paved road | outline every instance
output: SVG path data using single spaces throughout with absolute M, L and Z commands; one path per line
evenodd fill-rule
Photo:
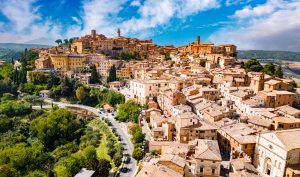
M 124 172 L 121 170 L 120 176 L 123 177 L 132 177 L 135 175 L 137 168 L 136 161 L 132 158 L 132 154 L 134 147 L 130 140 L 130 137 L 127 132 L 124 128 L 122 128 L 121 124 L 115 120 L 113 115 L 108 113 L 106 114 L 100 114 L 98 109 L 91 107 L 83 105 L 74 104 L 70 104 L 59 102 L 53 102 L 53 104 L 55 104 L 59 106 L 60 107 L 75 107 L 87 110 L 91 112 L 100 117 L 102 117 L 109 120 L 112 124 L 112 127 L 114 127 L 119 135 L 121 137 L 124 148 L 124 154 L 128 154 L 130 159 L 130 162 L 127 164 L 125 163 L 123 168 L 127 168 L 129 170 L 125 172 Z M 51 103 L 52 101 L 53 100 L 47 99 L 45 99 L 45 102 Z

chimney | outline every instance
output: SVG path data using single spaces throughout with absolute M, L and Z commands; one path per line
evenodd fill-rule
M 196 40 L 197 44 L 200 44 L 200 36 L 197 36 Z

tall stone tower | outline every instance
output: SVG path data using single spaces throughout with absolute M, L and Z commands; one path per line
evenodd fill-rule
M 120 28 L 118 28 L 117 33 L 118 33 L 118 37 L 120 37 L 121 36 L 121 32 Z
M 199 44 L 200 44 L 200 36 L 197 36 L 196 39 L 196 43 Z
M 96 38 L 96 30 L 92 29 L 94 30 L 91 30 L 91 32 L 92 38 Z

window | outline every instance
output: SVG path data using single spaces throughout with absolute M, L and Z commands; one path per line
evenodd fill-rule
M 200 173 L 203 173 L 203 168 L 201 166 L 200 171 Z
M 212 174 L 216 173 L 215 172 L 215 169 L 212 169 Z

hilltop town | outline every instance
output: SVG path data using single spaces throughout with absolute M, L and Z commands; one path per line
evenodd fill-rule
M 87 87 L 103 90 L 108 89 L 124 95 L 126 102 L 120 106 L 107 104 L 102 107 L 108 111 L 115 109 L 119 121 L 126 121 L 127 130 L 131 130 L 131 122 L 137 122 L 143 134 L 143 141 L 138 145 L 134 144 L 134 149 L 142 149 L 143 157 L 132 156 L 138 161 L 138 167 L 135 173 L 137 177 L 174 177 L 187 176 L 206 177 L 219 176 L 242 177 L 268 176 L 273 177 L 295 177 L 300 176 L 300 143 L 297 139 L 300 134 L 300 91 L 296 86 L 294 81 L 284 77 L 280 66 L 269 63 L 262 66 L 255 58 L 242 62 L 237 60 L 237 46 L 230 44 L 215 45 L 211 42 L 202 42 L 200 36 L 195 37 L 195 41 L 179 48 L 172 45 L 161 46 L 153 43 L 152 39 L 146 40 L 124 37 L 118 29 L 116 37 L 110 38 L 91 30 L 90 34 L 64 42 L 58 39 L 58 46 L 47 49 L 31 49 L 39 54 L 31 71 L 27 71 L 27 82 L 33 82 L 33 75 L 54 75 L 62 80 L 66 78 L 73 78 Z M 125 119 L 121 120 L 121 110 L 126 103 L 139 105 L 138 120 Z M 59 97 L 55 87 L 50 87 L 42 90 L 38 90 L 36 94 L 46 99 Z M 21 71 L 21 61 L 14 61 L 14 68 Z M 76 95 L 79 100 L 83 102 L 80 96 Z M 124 114 L 130 112 L 125 109 Z

